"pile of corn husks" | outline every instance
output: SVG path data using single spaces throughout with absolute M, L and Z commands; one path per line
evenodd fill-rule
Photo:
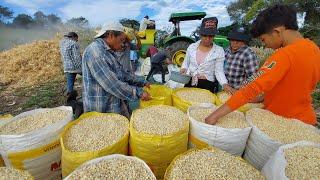
M 32 86 L 34 85 L 43 83 L 63 76 L 63 71 L 61 58 L 59 50 L 59 42 L 56 38 L 55 40 L 36 41 L 29 44 L 21 45 L 15 47 L 9 50 L 0 53 L 0 84 L 4 84 L 8 85 L 12 88 L 16 88 Z
M 256 54 L 260 62 L 260 66 L 262 66 L 267 58 L 273 54 L 274 52 L 275 51 L 269 48 L 257 47 L 251 47 L 251 48 Z

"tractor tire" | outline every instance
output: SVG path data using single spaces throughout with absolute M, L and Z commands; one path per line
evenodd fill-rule
M 191 43 L 186 41 L 179 41 L 172 43 L 170 46 L 171 50 L 170 53 L 170 57 L 173 61 L 173 63 L 179 65 L 177 66 L 181 66 L 183 61 L 184 60 L 179 59 L 181 60 L 173 59 L 175 58 L 174 56 L 176 52 L 181 51 L 185 51 L 185 53 L 187 49 Z

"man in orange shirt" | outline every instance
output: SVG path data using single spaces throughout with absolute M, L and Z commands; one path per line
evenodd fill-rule
M 316 44 L 309 40 L 304 38 L 298 31 L 296 12 L 293 7 L 285 5 L 276 5 L 262 11 L 257 17 L 253 23 L 251 33 L 254 37 L 258 37 L 266 46 L 278 50 L 269 58 L 258 72 L 252 82 L 242 88 L 238 91 L 222 106 L 206 118 L 206 123 L 211 124 L 215 124 L 218 119 L 235 110 L 241 106 L 256 98 L 259 94 L 264 94 L 264 104 L 266 109 L 278 115 L 288 118 L 293 118 L 298 119 L 308 124 L 315 125 L 316 121 L 316 115 L 312 106 L 312 101 L 311 94 L 315 88 L 320 79 L 320 51 Z

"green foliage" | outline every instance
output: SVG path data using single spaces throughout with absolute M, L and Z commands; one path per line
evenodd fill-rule
M 76 18 L 72 18 L 66 22 L 66 25 L 74 27 L 79 27 L 84 28 L 89 26 L 89 22 L 86 18 L 82 17 L 78 17 Z
M 123 26 L 127 27 L 132 28 L 137 31 L 139 30 L 140 23 L 137 21 L 132 19 L 124 18 L 119 21 Z
M 30 16 L 26 14 L 19 14 L 18 16 L 13 19 L 12 25 L 15 27 L 19 27 L 28 28 L 32 27 L 33 24 L 34 26 L 34 21 L 31 16 Z
M 13 17 L 13 11 L 12 11 L 7 7 L 1 6 L 0 4 L 0 22 L 2 22 L 2 23 L 7 19 L 9 19 Z
M 260 11 L 261 10 L 265 7 L 266 7 L 266 2 L 265 4 L 264 0 L 256 0 L 252 5 L 251 7 L 246 13 L 244 17 L 244 22 L 248 23 L 249 22 L 255 18 L 256 16 Z

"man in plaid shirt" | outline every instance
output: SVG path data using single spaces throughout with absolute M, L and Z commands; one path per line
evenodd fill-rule
M 102 112 L 108 112 L 117 113 L 129 117 L 130 115 L 126 101 L 139 100 L 137 99 L 150 100 L 150 95 L 143 90 L 143 86 L 150 86 L 145 80 L 141 80 L 131 73 L 125 70 L 119 61 L 118 56 L 114 53 L 117 51 L 121 51 L 126 38 L 124 31 L 124 27 L 118 23 L 105 25 L 95 37 L 96 38 L 85 50 L 82 61 L 83 83 L 83 95 L 84 111 L 87 112 L 93 111 Z
M 75 79 L 77 74 L 81 74 L 81 63 L 82 59 L 81 58 L 79 44 L 77 43 L 78 39 L 78 35 L 74 32 L 69 32 L 60 42 L 60 51 L 63 63 L 64 71 L 66 76 L 67 82 L 67 94 L 69 95 L 73 90 Z
M 228 80 L 228 84 L 233 88 L 237 90 L 241 88 L 242 84 L 244 81 L 255 73 L 256 73 L 259 67 L 259 62 L 256 55 L 255 54 L 252 49 L 250 49 L 247 45 L 248 40 L 249 42 L 249 36 L 245 34 L 241 28 L 232 31 L 228 34 L 228 38 L 230 41 L 230 49 L 226 49 L 226 58 L 225 73 L 226 77 Z

